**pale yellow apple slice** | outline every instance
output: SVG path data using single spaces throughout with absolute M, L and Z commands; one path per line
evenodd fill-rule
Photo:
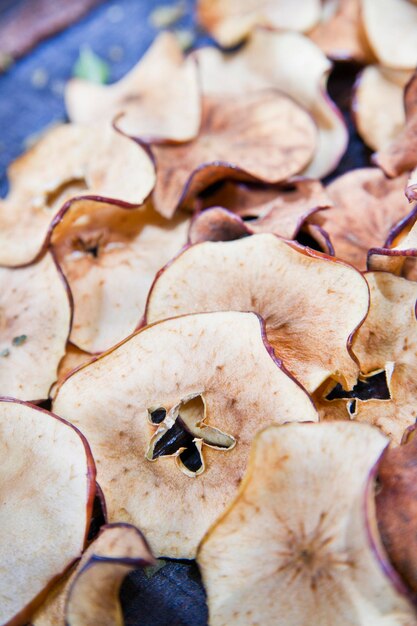
M 47 398 L 51 387 L 58 377 L 58 367 L 61 359 L 64 355 L 71 324 L 71 305 L 67 285 L 51 254 L 47 253 L 42 259 L 33 265 L 22 268 L 0 268 L 0 396 L 9 396 L 24 400 L 40 401 Z
M 186 243 L 189 224 L 189 217 L 179 212 L 171 222 L 162 217 L 149 205 L 136 210 L 85 200 L 74 204 L 54 230 L 52 238 L 58 261 L 68 281 L 74 300 L 74 317 L 70 340 L 82 350 L 92 353 L 103 352 L 122 340 L 136 329 L 144 313 L 147 296 L 155 275 Z
M 214 48 L 204 48 L 196 52 L 202 76 L 202 87 L 204 93 L 212 95 L 226 93 L 238 96 L 264 88 L 274 87 L 291 97 L 300 105 L 310 112 L 318 128 L 318 140 L 313 159 L 303 167 L 302 173 L 307 176 L 321 178 L 327 175 L 337 166 L 347 147 L 348 133 L 341 114 L 329 97 L 326 90 L 327 80 L 332 65 L 319 48 L 307 38 L 297 33 L 285 32 L 278 33 L 264 29 L 256 29 L 245 47 L 238 51 L 227 55 Z
M 246 39 L 256 25 L 266 26 L 272 29 L 287 30 L 292 30 L 304 32 L 309 31 L 320 20 L 321 4 L 318 0 L 294 0 L 290 3 L 286 0 L 198 0 L 197 7 L 197 18 L 200 23 L 217 41 L 221 46 L 231 47 Z
M 51 586 L 71 565 L 82 554 L 89 525 L 96 487 L 94 463 L 87 442 L 78 431 L 69 424 L 45 411 L 24 403 L 12 400 L 0 400 L 0 519 L 2 527 L 2 539 L 0 547 L 0 560 L 2 573 L 0 589 L 0 623 L 6 625 L 21 626 L 27 622 L 34 611 L 42 602 Z
M 361 14 L 367 40 L 374 53 L 381 65 L 398 69 L 414 69 L 417 64 L 417 39 L 415 35 L 417 27 L 417 7 L 408 0 L 361 0 Z
M 185 59 L 175 35 L 164 31 L 157 38 L 144 56 L 121 80 L 111 85 L 100 85 L 74 77 L 67 84 L 65 96 L 68 114 L 71 121 L 88 125 L 100 120 L 111 123 L 119 114 L 123 114 L 116 124 L 127 134 L 134 137 L 184 141 L 193 139 L 198 133 L 201 115 L 201 101 L 196 64 L 192 58 Z
M 247 472 L 237 497 L 225 513 L 208 532 L 200 545 L 197 558 L 207 592 L 210 626 L 261 624 L 282 624 L 286 626 L 378 626 L 385 624 L 392 626 L 415 626 L 416 620 L 415 611 L 387 557 L 376 528 L 374 489 L 374 468 L 389 441 L 378 430 L 366 425 L 349 422 L 315 424 L 292 424 L 270 427 L 262 431 L 254 442 Z
M 135 142 L 114 130 L 110 124 L 86 126 L 66 124 L 56 127 L 50 131 L 29 151 L 13 163 L 8 170 L 10 191 L 6 199 L 0 201 L 0 265 L 19 266 L 33 261 L 47 245 L 55 222 L 60 220 L 68 207 L 64 204 L 73 197 L 89 196 L 99 204 L 105 199 L 127 206 L 139 206 L 151 192 L 155 182 L 154 166 L 144 149 Z
M 267 183 L 277 183 L 299 173 L 310 161 L 315 150 L 317 131 L 314 123 L 309 114 L 292 100 L 276 90 L 269 89 L 247 94 L 238 98 L 227 96 L 208 96 L 203 99 L 203 115 L 200 133 L 194 141 L 179 145 L 151 145 L 156 162 L 157 178 L 153 196 L 154 208 L 165 217 L 170 218 L 179 206 L 215 182 L 228 177 L 246 180 L 254 179 Z
M 147 308 L 147 323 L 177 315 L 207 311 L 237 310 L 258 312 L 265 320 L 267 336 L 277 355 L 310 393 L 317 389 L 329 376 L 349 387 L 356 382 L 359 369 L 349 352 L 351 336 L 367 314 L 369 299 L 366 281 L 355 269 L 317 252 L 280 239 L 271 234 L 259 234 L 239 240 L 227 242 L 207 242 L 193 245 L 182 253 L 159 274 L 150 293 Z
M 109 521 L 128 521 L 142 529 L 155 554 L 178 558 L 194 558 L 197 546 L 204 533 L 234 495 L 245 470 L 250 443 L 258 428 L 271 423 L 298 420 L 317 420 L 317 415 L 309 396 L 278 364 L 264 338 L 262 322 L 255 314 L 226 312 L 185 316 L 155 324 L 141 330 L 126 341 L 69 377 L 60 388 L 54 403 L 54 410 L 78 425 L 89 439 L 98 468 L 98 480 L 105 495 Z

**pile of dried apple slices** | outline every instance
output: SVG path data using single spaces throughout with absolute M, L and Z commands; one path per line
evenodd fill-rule
M 415 42 L 408 31 L 417 21 L 417 3 L 397 0 L 395 23 L 377 10 L 377 0 L 299 1 L 296 12 L 283 1 L 199 1 L 199 19 L 223 46 L 246 43 L 230 52 L 207 46 L 184 56 L 174 35 L 162 32 L 140 62 L 120 82 L 107 86 L 71 79 L 65 94 L 70 122 L 48 132 L 9 168 L 10 192 L 0 203 L 0 518 L 4 534 L 1 544 L 0 624 L 6 626 L 107 626 L 124 624 L 118 593 L 124 577 L 135 568 L 154 565 L 157 557 L 197 559 L 206 588 L 210 625 L 357 626 L 417 626 L 417 559 L 416 424 L 417 412 L 417 211 L 415 206 L 417 178 Z M 376 150 L 375 167 L 352 170 L 325 184 L 346 150 L 348 133 L 340 113 L 327 94 L 326 83 L 331 67 L 328 58 L 352 58 L 368 65 L 356 90 L 356 121 L 366 141 Z M 390 105 L 372 127 L 372 84 L 387 90 Z M 408 24 L 402 51 L 392 44 L 397 24 Z M 97 532 L 97 506 L 104 520 Z M 383 0 L 388 13 L 394 0 Z

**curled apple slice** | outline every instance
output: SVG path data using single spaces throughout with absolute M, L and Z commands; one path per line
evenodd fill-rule
M 151 145 L 156 162 L 157 176 L 153 199 L 156 210 L 169 219 L 181 204 L 215 182 L 224 178 L 253 179 L 268 183 L 278 183 L 300 172 L 310 161 L 314 152 L 317 134 L 315 125 L 309 115 L 291 99 L 275 90 L 270 89 L 248 94 L 238 98 L 219 96 L 206 97 L 203 101 L 203 117 L 200 133 L 194 141 L 184 145 Z
M 75 78 L 69 81 L 66 88 L 66 105 L 70 120 L 77 123 L 90 124 L 100 120 L 111 122 L 120 114 L 124 114 L 117 123 L 123 132 L 134 137 L 183 141 L 192 140 L 198 133 L 201 115 L 201 106 L 196 63 L 191 58 L 185 59 L 176 37 L 167 31 L 159 35 L 142 59 L 126 76 L 116 83 L 108 86 L 95 84 L 88 81 Z
M 0 201 L 0 264 L 11 266 L 23 265 L 33 261 L 48 244 L 54 223 L 60 220 L 67 208 L 65 204 L 70 198 L 90 196 L 91 200 L 99 204 L 106 198 L 121 205 L 139 206 L 151 192 L 155 181 L 154 166 L 143 148 L 108 125 L 85 126 L 68 124 L 59 126 L 50 131 L 28 152 L 15 161 L 9 169 L 10 192 L 6 199 Z
M 383 172 L 376 168 L 364 168 L 354 170 L 343 175 L 333 181 L 327 186 L 326 191 L 333 203 L 333 207 L 329 210 L 321 213 L 314 217 L 329 235 L 336 256 L 350 263 L 361 270 L 366 270 L 367 254 L 369 249 L 378 245 L 384 246 L 393 226 L 405 218 L 410 213 L 410 206 L 404 194 L 404 189 L 406 182 L 406 176 L 399 177 L 391 180 L 386 178 Z
M 364 142 L 373 150 L 380 150 L 391 143 L 405 127 L 405 115 L 403 94 L 405 86 L 411 77 L 412 72 L 408 70 L 394 70 L 374 65 L 370 65 L 362 71 L 355 86 L 353 105 L 354 120 L 358 131 Z
M 406 191 L 406 195 L 410 202 L 415 201 L 417 201 L 417 167 L 416 167 L 411 174 L 408 181 Z
M 387 271 L 396 275 L 401 275 L 411 280 L 417 280 L 417 269 L 416 265 L 417 253 L 417 225 L 416 221 L 417 211 L 415 206 L 407 217 L 398 224 L 392 229 L 384 247 L 376 248 L 371 248 L 368 252 L 367 265 L 369 270 L 374 271 Z
M 258 234 L 247 238 L 229 242 L 207 242 L 193 245 L 183 252 L 158 275 L 149 296 L 146 315 L 148 323 L 186 313 L 229 310 L 255 311 L 265 319 L 268 340 L 289 371 L 311 392 L 318 388 L 326 378 L 333 377 L 345 386 L 353 385 L 359 372 L 356 362 L 351 358 L 348 347 L 353 333 L 367 314 L 369 298 L 366 282 L 355 269 L 317 252 L 280 239 L 270 234 Z
M 295 0 L 290 4 L 285 0 L 198 0 L 197 7 L 197 18 L 200 23 L 217 41 L 222 47 L 232 47 L 248 37 L 255 26 L 260 25 L 281 30 L 292 30 L 307 32 L 320 20 L 321 4 L 318 0 Z
M 119 598 L 120 587 L 125 577 L 133 570 L 142 567 L 153 565 L 155 561 L 141 532 L 134 526 L 124 523 L 117 523 L 103 526 L 97 539 L 88 547 L 81 560 L 68 579 L 59 587 L 59 592 L 51 595 L 38 612 L 32 622 L 33 626 L 115 626 L 124 624 L 122 611 Z
M 257 316 L 249 313 L 226 312 L 179 317 L 146 327 L 117 347 L 75 373 L 62 384 L 54 403 L 54 409 L 80 426 L 89 439 L 98 468 L 98 479 L 105 495 L 109 520 L 130 521 L 143 530 L 155 554 L 179 558 L 193 558 L 200 539 L 234 494 L 245 469 L 250 442 L 256 431 L 264 425 L 296 419 L 317 420 L 316 412 L 308 395 L 278 364 L 264 339 L 262 323 Z
M 417 39 L 415 35 L 417 27 L 417 8 L 408 0 L 361 0 L 361 8 L 362 18 L 367 40 L 381 65 L 392 68 L 401 69 L 414 69 L 417 64 Z
M 48 398 L 50 389 L 57 377 L 57 372 L 60 361 L 63 356 L 71 325 L 71 305 L 67 286 L 50 253 L 35 264 L 24 268 L 0 268 L 0 396 L 9 396 L 24 400 L 40 401 Z
M 197 558 L 207 593 L 211 626 L 283 623 L 287 626 L 336 625 L 340 626 L 389 624 L 393 626 L 411 626 L 416 623 L 415 611 L 387 558 L 376 527 L 374 492 L 374 469 L 388 441 L 378 430 L 366 425 L 347 422 L 272 426 L 262 431 L 254 441 L 247 472 L 238 495 L 226 512 L 209 531 L 200 545 Z
M 54 230 L 52 239 L 57 258 L 70 286 L 74 302 L 74 319 L 70 338 L 72 342 L 82 350 L 92 353 L 103 352 L 111 347 L 134 331 L 144 313 L 147 296 L 156 272 L 186 244 L 190 219 L 183 214 L 178 214 L 171 222 L 158 215 L 150 205 L 134 210 L 89 200 L 79 200 L 74 203 Z
M 203 92 L 210 95 L 225 93 L 240 95 L 261 89 L 274 87 L 293 98 L 295 102 L 309 111 L 318 128 L 318 139 L 313 159 L 300 170 L 304 176 L 321 178 L 327 175 L 336 167 L 347 147 L 348 133 L 341 114 L 329 97 L 326 90 L 327 79 L 332 65 L 318 47 L 307 38 L 297 33 L 277 33 L 263 29 L 256 29 L 247 45 L 237 52 L 225 55 L 214 48 L 204 48 L 196 52 L 202 76 Z
M 40 604 L 53 584 L 80 555 L 83 549 L 89 525 L 95 492 L 95 468 L 87 442 L 79 432 L 69 424 L 53 415 L 35 407 L 18 401 L 2 399 L 0 403 L 0 445 L 1 449 L 0 480 L 0 518 L 2 525 L 2 540 L 0 548 L 0 561 L 2 565 L 2 579 L 0 587 L 0 623 L 6 625 L 20 626 L 26 624 L 31 615 Z

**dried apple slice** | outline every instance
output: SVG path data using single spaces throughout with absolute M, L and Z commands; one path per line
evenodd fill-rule
M 376 248 L 371 248 L 368 252 L 367 266 L 369 270 L 376 271 L 387 271 L 396 275 L 402 275 L 411 280 L 417 280 L 416 268 L 417 248 L 417 228 L 416 219 L 417 211 L 415 206 L 407 217 L 393 228 L 386 242 L 384 247 Z
M 12 400 L 2 399 L 0 403 L 0 444 L 1 448 L 0 485 L 0 518 L 2 525 L 2 540 L 0 550 L 0 561 L 2 565 L 2 583 L 0 589 L 0 624 L 18 626 L 26 624 L 31 615 L 40 604 L 53 584 L 82 552 L 89 526 L 95 491 L 95 469 L 90 450 L 84 437 L 72 426 L 53 415 L 31 405 Z
M 95 353 L 107 350 L 134 331 L 144 313 L 147 295 L 157 271 L 186 244 L 190 219 L 181 213 L 169 222 L 158 214 L 149 205 L 133 211 L 113 205 L 85 200 L 75 203 L 54 230 L 52 242 L 60 265 L 70 285 L 74 302 L 74 318 L 70 339 L 75 345 L 86 352 Z
M 322 626 L 365 626 L 383 624 L 394 626 L 413 626 L 416 622 L 415 611 L 386 555 L 376 528 L 373 471 L 388 441 L 373 427 L 348 422 L 315 424 L 292 424 L 268 427 L 257 436 L 251 453 L 248 470 L 237 497 L 227 511 L 210 530 L 200 545 L 197 558 L 207 593 L 211 626 L 283 623 L 287 626 L 308 626 L 315 624 Z
M 254 27 L 258 25 L 266 26 L 273 29 L 292 30 L 307 32 L 320 20 L 321 4 L 318 0 L 295 0 L 290 4 L 285 0 L 197 0 L 197 18 L 200 23 L 222 47 L 233 47 L 249 36 Z
M 408 181 L 406 191 L 406 195 L 408 199 L 410 202 L 415 201 L 417 201 L 417 168 L 415 168 L 411 174 Z
M 386 178 L 383 172 L 376 168 L 364 168 L 351 171 L 334 180 L 327 186 L 326 191 L 333 203 L 333 208 L 314 217 L 329 235 L 336 256 L 350 263 L 360 270 L 365 270 L 366 266 L 368 250 L 377 245 L 383 246 L 388 237 L 393 226 L 405 218 L 410 213 L 410 207 L 404 194 L 404 189 L 406 182 L 406 176 L 399 177 L 391 180 Z
M 359 372 L 356 362 L 351 358 L 348 345 L 352 334 L 365 317 L 368 309 L 369 297 L 366 282 L 356 270 L 325 255 L 293 243 L 283 241 L 270 234 L 258 234 L 247 238 L 228 242 L 207 242 L 193 245 L 183 252 L 158 275 L 149 296 L 146 317 L 148 323 L 186 313 L 229 310 L 255 311 L 265 319 L 268 340 L 289 371 L 297 378 L 309 392 L 313 392 L 330 376 L 349 387 L 355 383 Z
M 191 244 L 207 241 L 230 241 L 248 236 L 253 234 L 251 230 L 239 216 L 221 207 L 213 207 L 196 215 L 190 226 L 188 238 Z
M 77 567 L 66 581 L 47 600 L 32 620 L 33 626 L 112 626 L 124 624 L 119 598 L 119 590 L 125 576 L 135 569 L 146 566 L 153 565 L 155 561 L 143 536 L 137 528 L 129 524 L 117 523 L 103 526 L 96 540 L 88 547 Z
M 179 558 L 194 558 L 197 545 L 204 533 L 234 494 L 245 469 L 250 442 L 258 428 L 269 423 L 297 420 L 317 420 L 316 412 L 308 395 L 278 364 L 264 339 L 262 321 L 250 313 L 224 312 L 179 317 L 146 327 L 117 347 L 75 373 L 62 384 L 54 403 L 54 410 L 78 424 L 89 439 L 98 468 L 98 479 L 105 495 L 109 521 L 120 520 L 132 522 L 143 530 L 155 554 Z M 100 389 L 100 393 L 92 393 L 92 389 Z
M 338 164 L 347 147 L 348 133 L 341 114 L 326 92 L 327 77 L 331 69 L 331 64 L 318 47 L 307 38 L 295 33 L 277 33 L 257 28 L 245 48 L 226 56 L 214 48 L 204 48 L 196 53 L 202 75 L 203 92 L 212 95 L 227 93 L 231 95 L 239 95 L 265 88 L 277 88 L 291 97 L 300 105 L 310 112 L 318 128 L 318 138 L 314 158 L 301 172 L 306 176 L 321 178 L 330 173 Z
M 152 145 L 152 151 L 156 159 L 157 177 L 153 198 L 156 210 L 169 219 L 181 204 L 215 182 L 224 178 L 253 179 L 268 183 L 278 183 L 300 172 L 310 161 L 314 153 L 317 132 L 314 123 L 308 114 L 292 100 L 275 90 L 270 89 L 248 94 L 238 98 L 216 96 L 204 98 L 202 125 L 199 136 L 192 142 L 182 145 Z
M 185 60 L 176 35 L 164 31 L 156 39 L 145 55 L 134 68 L 119 81 L 111 85 L 100 85 L 76 78 L 68 82 L 65 95 L 68 114 L 71 121 L 84 124 L 90 124 L 100 120 L 112 122 L 119 113 L 124 113 L 118 122 L 118 127 L 129 136 L 168 139 L 178 141 L 192 140 L 198 133 L 201 115 L 201 102 L 196 65 L 192 57 Z
M 413 69 L 417 64 L 417 39 L 415 35 L 417 27 L 417 7 L 407 0 L 361 0 L 361 11 L 363 24 L 368 42 L 380 63 L 384 66 L 399 69 Z
M 71 325 L 71 307 L 67 285 L 57 267 L 51 254 L 47 253 L 42 259 L 32 266 L 21 268 L 0 268 L 0 396 L 9 396 L 24 400 L 40 401 L 47 398 L 52 385 L 57 378 L 57 372 L 60 361 L 64 354 Z
M 139 206 L 151 192 L 155 181 L 154 166 L 144 149 L 135 142 L 116 131 L 109 125 L 84 126 L 67 124 L 56 127 L 50 131 L 28 152 L 15 161 L 9 169 L 10 192 L 6 199 L 0 201 L 0 265 L 19 266 L 33 261 L 48 244 L 52 228 L 66 210 L 65 202 L 74 197 L 88 196 L 97 203 L 109 198 L 115 203 L 128 206 Z
M 356 82 L 353 103 L 354 120 L 358 131 L 364 142 L 373 150 L 380 150 L 391 143 L 405 127 L 405 114 L 403 96 L 404 88 L 411 77 L 412 71 L 394 70 L 374 65 L 364 69 Z

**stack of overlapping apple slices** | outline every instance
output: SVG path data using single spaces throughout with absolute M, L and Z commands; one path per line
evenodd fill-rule
M 227 55 L 209 47 L 184 58 L 173 36 L 162 33 L 140 63 L 121 81 L 107 88 L 73 79 L 66 92 L 70 123 L 51 131 L 9 168 L 10 193 L 0 206 L 1 317 L 0 342 L 1 548 L 0 623 L 83 626 L 123 623 L 117 592 L 124 577 L 132 568 L 152 564 L 155 556 L 198 559 L 207 592 L 211 624 L 356 625 L 410 626 L 417 623 L 413 600 L 417 589 L 416 486 L 417 286 L 410 261 L 417 254 L 412 211 L 404 192 L 407 175 L 388 180 L 381 169 L 354 170 L 324 187 L 319 181 L 334 169 L 346 147 L 347 133 L 339 113 L 324 91 L 330 64 L 317 46 L 300 33 L 255 29 L 243 49 Z M 96 492 L 108 521 L 96 538 L 88 534 Z M 400 147 L 413 145 L 412 129 L 407 126 Z M 51 399 L 53 413 L 32 404 Z M 313 248 L 296 242 L 306 237 Z

